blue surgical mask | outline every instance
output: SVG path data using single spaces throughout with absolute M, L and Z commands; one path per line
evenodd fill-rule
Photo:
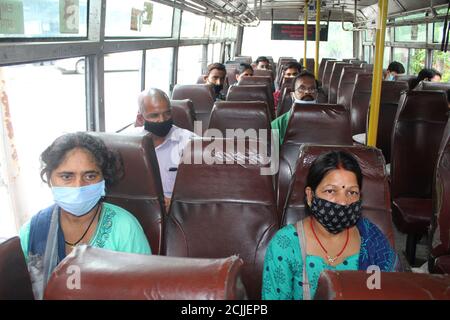
M 388 76 L 386 80 L 389 81 L 395 81 L 395 76 L 391 74 L 389 75 Z
M 82 216 L 88 213 L 99 201 L 101 197 L 105 195 L 105 181 L 103 180 L 97 183 L 81 187 L 51 187 L 55 203 L 67 212 L 75 216 Z

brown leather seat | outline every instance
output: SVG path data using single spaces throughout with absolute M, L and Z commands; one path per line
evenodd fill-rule
M 370 275 L 364 271 L 335 271 L 327 270 L 321 273 L 318 283 L 316 294 L 314 298 L 318 300 L 450 300 L 450 276 L 424 274 L 400 272 L 382 272 L 380 275 L 381 281 L 380 288 L 371 288 L 367 285 Z
M 282 225 L 292 224 L 305 217 L 305 194 L 306 180 L 312 161 L 320 155 L 329 151 L 345 151 L 353 154 L 360 164 L 363 176 L 363 180 L 361 192 L 363 205 L 362 209 L 363 215 L 380 228 L 390 242 L 394 247 L 394 238 L 390 204 L 390 198 L 388 181 L 385 169 L 385 162 L 380 150 L 370 147 L 360 145 L 354 146 L 318 145 L 306 144 L 300 147 L 299 155 L 295 170 L 288 193 L 286 204 L 283 211 L 283 218 Z
M 216 161 L 223 161 L 223 164 L 180 164 L 164 235 L 165 243 L 165 254 L 169 256 L 215 258 L 227 257 L 236 254 L 244 260 L 242 278 L 250 299 L 260 299 L 263 261 L 268 243 L 279 227 L 273 183 L 273 175 L 261 175 L 261 169 L 266 166 L 259 161 L 249 161 L 246 155 L 250 155 L 251 159 L 256 160 L 255 151 L 249 142 L 245 143 L 245 151 L 237 146 L 245 141 L 234 140 L 234 151 L 226 150 L 226 154 L 210 149 L 211 142 L 204 139 L 190 154 L 190 163 L 214 152 Z M 226 140 L 216 139 L 214 145 L 220 144 L 225 150 Z M 189 152 L 198 141 L 193 141 L 185 150 L 185 155 Z M 233 163 L 224 163 L 231 159 Z
M 408 83 L 401 81 L 382 81 L 382 86 L 380 104 L 380 108 L 377 135 L 377 146 L 383 153 L 386 163 L 390 163 L 391 159 L 391 143 L 392 131 L 400 97 L 402 92 L 408 90 Z
M 439 91 L 443 91 L 447 95 L 450 89 L 450 82 L 437 82 L 425 81 L 421 81 L 414 90 L 431 91 L 435 91 L 435 90 Z
M 428 91 L 409 91 L 403 93 L 401 97 L 393 128 L 391 152 L 391 185 L 393 220 L 400 232 L 408 233 L 407 248 L 407 257 L 413 265 L 415 253 L 415 245 L 419 237 L 425 233 L 430 223 L 432 212 L 432 187 L 434 172 L 436 166 L 439 147 L 447 120 L 448 106 L 444 92 Z
M 361 63 L 360 67 L 361 67 L 365 69 L 367 73 L 373 73 L 373 71 L 374 65 L 372 64 L 365 63 Z
M 403 81 L 408 83 L 408 85 L 409 89 L 413 89 L 412 86 L 415 82 L 416 76 L 414 75 L 398 75 L 396 78 L 397 81 Z
M 34 300 L 30 277 L 28 271 L 24 255 L 21 246 L 19 237 L 14 237 L 1 243 L 0 244 L 0 300 Z
M 91 134 L 102 139 L 108 147 L 119 152 L 122 158 L 124 166 L 124 176 L 118 183 L 107 190 L 106 201 L 117 205 L 127 210 L 137 218 L 143 229 L 149 242 L 153 254 L 158 254 L 160 250 L 162 230 L 165 213 L 162 186 L 158 164 L 152 140 L 150 134 L 144 135 L 127 135 L 107 133 L 92 132 Z
M 435 175 L 435 180 L 433 186 L 433 198 L 432 207 L 433 213 L 431 223 L 429 241 L 430 246 L 429 271 L 436 273 L 446 273 L 450 274 L 450 121 L 448 121 L 444 132 L 442 141 L 439 149 Z
M 209 123 L 209 129 L 214 128 L 220 130 L 224 137 L 226 136 L 226 129 L 241 129 L 245 131 L 252 129 L 256 130 L 255 133 L 259 133 L 260 129 L 271 130 L 269 109 L 265 102 L 239 101 L 223 101 L 221 102 L 216 102 L 214 107 L 211 113 L 211 117 Z M 270 136 L 268 136 L 269 142 L 270 140 Z
M 172 117 L 175 125 L 181 128 L 183 128 L 193 132 L 194 130 L 195 113 L 192 101 L 189 99 L 185 99 L 183 100 L 170 100 Z
M 226 100 L 229 101 L 262 101 L 268 104 L 271 117 L 272 120 L 275 116 L 273 101 L 273 96 L 269 92 L 266 85 L 240 85 L 236 86 L 233 86 L 229 89 Z
M 355 83 L 356 79 L 356 75 L 359 73 L 363 73 L 365 69 L 358 67 L 351 66 L 347 66 L 342 69 L 341 77 L 339 81 L 337 93 L 337 103 L 345 106 L 347 110 L 350 110 L 351 102 Z
M 229 85 L 232 85 L 236 83 L 237 82 L 236 75 L 237 69 L 238 71 L 239 64 L 227 64 L 226 66 L 225 64 L 226 70 L 226 74 L 227 80 Z
M 326 96 L 330 95 L 329 94 L 329 85 L 332 73 L 333 68 L 335 63 L 341 62 L 342 61 L 332 60 L 325 61 L 326 62 L 322 78 L 322 88 Z
M 300 145 L 306 143 L 330 144 L 343 145 L 352 145 L 352 138 L 350 130 L 350 121 L 349 112 L 341 105 L 317 104 L 294 104 L 282 146 L 280 148 L 280 162 L 278 178 L 278 207 L 280 211 L 283 209 L 288 189 L 295 167 L 296 162 L 298 158 Z
M 271 70 L 258 69 L 254 69 L 253 72 L 253 76 L 257 76 L 270 77 L 273 85 L 274 77 L 275 77 L 273 71 Z
M 285 87 L 282 92 L 280 101 L 279 105 L 277 109 L 277 117 L 278 117 L 289 111 L 291 109 L 293 101 L 292 100 L 291 91 L 292 93 L 292 88 L 290 85 L 289 87 Z
M 243 261 L 236 256 L 220 259 L 195 259 L 133 254 L 113 251 L 83 245 L 75 248 L 55 269 L 47 285 L 44 298 L 48 300 L 76 300 L 80 299 L 85 300 L 188 300 L 245 299 L 245 292 L 240 279 L 240 271 Z M 81 277 L 80 288 L 70 288 L 67 284 L 73 282 L 74 270 L 79 270 Z
M 306 63 L 305 65 L 304 60 L 302 57 L 300 60 L 300 63 L 303 67 L 305 69 L 312 73 L 314 73 L 315 61 L 315 59 L 313 58 L 308 58 L 306 59 Z
M 213 88 L 211 86 L 203 84 L 189 85 L 181 85 L 177 84 L 173 89 L 172 98 L 174 100 L 179 100 L 188 99 L 192 100 L 194 107 L 196 119 L 202 122 L 202 127 L 205 131 L 208 127 L 208 123 L 211 111 L 215 101 L 214 96 Z
M 341 78 L 342 70 L 345 67 L 350 67 L 353 65 L 349 63 L 339 62 L 334 64 L 331 75 L 329 84 L 328 95 L 328 103 L 332 104 L 336 104 L 337 102 L 337 94 L 339 87 L 339 82 Z
M 319 66 L 319 71 L 318 80 L 321 81 L 322 81 L 324 71 L 326 64 L 326 62 L 332 60 L 337 60 L 333 58 L 322 58 L 322 59 Z
M 350 109 L 351 117 L 351 125 L 352 135 L 366 132 L 366 128 L 367 114 L 369 109 L 372 87 L 372 74 L 366 73 L 359 73 L 356 77 L 355 87 L 352 96 L 352 100 Z

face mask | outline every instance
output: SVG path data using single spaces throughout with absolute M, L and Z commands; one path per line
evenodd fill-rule
M 169 132 L 173 125 L 173 119 L 171 118 L 167 120 L 162 122 L 155 122 L 145 121 L 144 128 L 148 131 L 160 137 L 165 137 Z
M 105 181 L 103 180 L 97 183 L 81 187 L 51 187 L 55 203 L 67 212 L 75 216 L 82 216 L 88 213 L 99 201 L 101 197 L 105 195 Z
M 310 209 L 312 214 L 321 225 L 327 229 L 327 231 L 333 234 L 337 234 L 350 227 L 354 226 L 358 221 L 361 215 L 361 199 L 351 204 L 346 206 L 335 203 L 313 196 Z
M 305 104 L 312 104 L 316 103 L 316 100 L 308 100 L 310 101 L 304 100 L 296 99 L 295 98 L 294 103 Z
M 219 94 L 223 88 L 223 85 L 215 85 L 213 86 L 215 94 Z
M 391 74 L 389 75 L 388 76 L 386 80 L 389 81 L 395 81 L 395 76 Z

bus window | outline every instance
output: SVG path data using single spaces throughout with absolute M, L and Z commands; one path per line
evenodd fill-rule
M 390 47 L 385 47 L 384 51 L 383 68 L 386 69 L 387 69 L 387 68 L 391 61 L 390 57 L 390 53 L 391 49 Z
M 213 45 L 213 62 L 222 62 L 221 59 L 221 43 L 217 43 Z
M 145 86 L 146 88 L 155 87 L 160 89 L 164 91 L 169 95 L 169 88 L 171 81 L 172 66 L 173 48 L 162 48 L 160 49 L 146 50 L 146 59 Z
M 424 49 L 410 49 L 410 60 L 408 70 L 408 74 L 415 75 L 417 75 L 424 67 L 425 69 L 425 64 L 426 50 Z
M 171 37 L 172 33 L 172 26 L 173 8 L 162 4 L 151 1 L 133 0 L 124 1 L 122 0 L 106 0 L 106 11 L 105 34 L 108 38 L 117 36 L 122 37 L 145 37 Z
M 128 124 L 135 120 L 137 109 L 137 97 L 141 90 L 141 75 L 140 71 L 142 59 L 142 51 L 132 51 L 129 52 L 109 54 L 107 60 L 105 56 L 104 90 L 105 100 L 105 125 L 106 131 L 116 131 L 124 127 Z
M 203 16 L 197 15 L 187 11 L 183 11 L 182 16 L 182 20 L 180 36 L 182 38 L 200 38 L 207 37 L 208 31 L 205 27 L 205 22 L 206 18 Z
M 432 67 L 441 72 L 442 76 L 442 81 L 445 82 L 450 82 L 450 52 L 445 53 L 441 51 L 433 51 L 432 60 Z
M 395 42 L 426 42 L 426 26 L 425 24 L 421 24 L 419 25 L 407 26 L 403 26 L 395 27 L 394 30 L 395 37 Z
M 178 59 L 178 71 L 177 84 L 195 84 L 202 71 L 202 45 L 196 46 L 187 46 L 179 48 Z
M 408 49 L 406 48 L 394 48 L 393 53 L 393 59 L 391 60 L 399 62 L 404 66 L 407 71 L 409 70 L 407 66 L 408 66 Z
M 40 155 L 53 140 L 64 133 L 87 130 L 86 119 L 86 107 L 85 76 L 75 73 L 64 73 L 56 67 L 52 60 L 40 63 L 11 66 L 0 68 L 0 76 L 4 81 L 4 89 L 9 101 L 9 116 L 4 104 L 6 100 L 2 100 L 2 105 L 0 119 L 8 119 L 8 127 L 3 127 L 3 137 L 7 137 L 0 152 L 3 156 L 0 170 L 7 170 L 7 177 L 3 177 L 0 184 L 0 199 L 9 198 L 9 201 L 0 201 L 0 209 L 2 220 L 9 221 L 7 213 L 13 208 L 15 215 L 15 227 L 23 224 L 31 216 L 52 203 L 52 196 L 50 190 L 40 179 Z M 17 230 L 10 230 L 12 224 L 6 222 L 9 227 L 3 226 L 0 230 L 0 238 L 3 232 L 16 234 Z M 2 125 L 7 123 L 2 121 Z

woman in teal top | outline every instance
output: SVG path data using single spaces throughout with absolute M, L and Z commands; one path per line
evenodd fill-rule
M 271 241 L 266 252 L 263 274 L 262 299 L 295 299 L 314 298 L 320 273 L 324 270 L 365 270 L 372 265 L 378 266 L 381 271 L 395 271 L 400 270 L 399 258 L 381 231 L 367 219 L 361 217 L 361 208 L 360 189 L 362 185 L 362 174 L 358 163 L 353 156 L 345 152 L 329 152 L 318 157 L 312 164 L 308 174 L 305 192 L 306 207 L 309 215 L 295 225 L 288 225 L 279 230 Z
M 86 133 L 65 134 L 57 139 L 41 154 L 42 168 L 41 177 L 51 188 L 55 204 L 42 210 L 32 217 L 20 230 L 21 243 L 28 265 L 36 299 L 42 298 L 44 290 L 52 271 L 63 258 L 73 250 L 76 245 L 86 244 L 110 250 L 142 254 L 151 254 L 151 249 L 141 226 L 134 216 L 120 207 L 104 202 L 105 188 L 114 184 L 122 175 L 123 167 L 120 157 L 115 153 L 107 149 L 102 140 Z

